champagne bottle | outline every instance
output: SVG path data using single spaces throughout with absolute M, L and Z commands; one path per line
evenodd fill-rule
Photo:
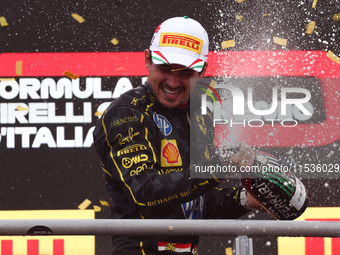
M 261 203 L 266 210 L 278 220 L 292 220 L 297 218 L 304 212 L 308 205 L 309 200 L 307 191 L 304 185 L 294 174 L 287 171 L 283 171 L 283 169 L 277 158 L 264 152 L 258 151 L 257 150 L 253 166 L 249 168 L 249 171 L 246 171 L 241 174 L 241 180 L 244 187 L 253 197 Z

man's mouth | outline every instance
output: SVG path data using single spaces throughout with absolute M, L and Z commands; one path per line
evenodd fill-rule
M 170 90 L 163 87 L 163 89 L 162 87 L 163 91 L 169 94 L 179 94 L 182 90 L 179 89 L 175 90 Z

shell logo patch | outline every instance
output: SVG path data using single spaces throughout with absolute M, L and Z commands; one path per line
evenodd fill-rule
M 163 139 L 161 142 L 161 166 L 163 167 L 176 166 L 180 166 L 182 165 L 182 161 L 178 148 L 176 140 L 174 139 L 169 140 Z

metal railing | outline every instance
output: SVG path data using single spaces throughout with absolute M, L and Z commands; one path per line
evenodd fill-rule
M 144 220 L 132 219 L 115 220 L 113 219 L 58 219 L 26 220 L 14 219 L 12 220 L 0 220 L 0 235 L 175 235 L 220 236 L 238 236 L 243 235 L 248 236 L 252 235 L 257 236 L 280 236 L 303 237 L 340 237 L 340 222 L 322 221 L 286 221 L 264 220 L 168 220 L 142 219 Z

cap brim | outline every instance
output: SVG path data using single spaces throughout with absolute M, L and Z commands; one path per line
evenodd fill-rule
M 182 53 L 158 51 L 156 52 L 152 51 L 151 57 L 154 64 L 175 64 L 182 65 L 195 71 L 200 72 L 201 72 L 204 66 L 204 61 L 200 59 L 192 57 Z

